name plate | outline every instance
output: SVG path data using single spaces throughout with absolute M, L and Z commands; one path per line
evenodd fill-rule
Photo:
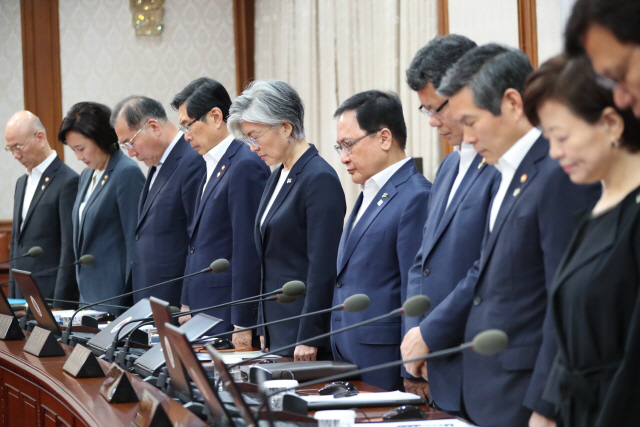
M 110 368 L 100 389 L 100 393 L 109 403 L 130 403 L 139 401 L 138 397 L 128 377 L 127 372 L 120 368 L 117 364 L 113 363 Z
M 23 349 L 23 351 L 34 355 L 38 357 L 45 357 L 64 356 L 65 352 L 57 341 L 55 335 L 50 331 L 37 326 L 35 326 L 28 339 Z
M 0 340 L 17 340 L 25 338 L 24 334 L 20 328 L 17 320 L 15 316 L 11 316 L 3 314 L 0 314 Z
M 99 362 L 91 350 L 79 344 L 77 344 L 63 367 L 64 371 L 77 378 L 90 378 L 105 377 L 104 372 Z
M 135 424 L 141 427 L 172 427 L 172 423 L 166 412 L 158 399 L 151 394 L 148 390 L 144 390 L 137 414 L 136 415 Z

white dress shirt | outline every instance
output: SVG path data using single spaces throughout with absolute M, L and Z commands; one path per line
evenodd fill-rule
M 458 169 L 458 173 L 451 189 L 448 200 L 447 204 L 447 208 L 448 208 L 454 196 L 477 153 L 473 145 L 465 142 L 462 142 L 460 146 L 457 146 L 453 149 L 458 152 L 460 157 Z
M 230 135 L 224 139 L 217 145 L 203 155 L 203 159 L 205 160 L 207 172 L 206 180 L 203 189 L 201 197 L 203 195 L 207 185 L 213 173 L 216 168 L 219 161 L 223 157 L 230 145 L 234 139 L 233 135 Z
M 164 162 L 170 153 L 182 136 L 183 132 L 179 131 L 176 136 L 167 148 L 163 154 L 157 166 L 154 174 L 152 178 L 149 187 L 150 191 L 157 177 Z
M 377 194 L 380 190 L 387 182 L 404 164 L 413 158 L 408 157 L 391 165 L 369 178 L 361 188 L 363 193 L 363 200 L 356 218 L 353 222 L 353 227 L 357 223 Z
M 540 136 L 541 132 L 538 128 L 533 128 L 522 137 L 500 157 L 495 167 L 501 173 L 502 177 L 500 185 L 493 202 L 490 214 L 490 232 L 492 231 L 500 208 L 504 200 L 507 190 L 513 179 L 516 171 L 522 161 L 528 152 Z
M 23 202 L 22 209 L 22 220 L 21 231 L 24 225 L 24 221 L 28 212 L 30 205 L 44 171 L 48 168 L 57 156 L 56 152 L 52 150 L 52 153 L 41 163 L 30 171 L 26 170 L 27 176 L 27 180 Z
M 268 204 L 261 219 L 260 223 L 260 227 L 262 227 L 267 215 L 273 204 L 275 200 L 290 172 L 290 171 L 283 168 L 280 174 L 279 180 Z
M 101 171 L 94 170 L 92 176 L 91 183 L 88 188 L 86 192 L 82 202 L 79 208 L 79 220 L 81 221 L 83 212 L 85 208 L 86 204 L 94 191 L 103 175 L 106 169 Z

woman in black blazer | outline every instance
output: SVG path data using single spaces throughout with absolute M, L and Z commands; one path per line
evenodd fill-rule
M 88 267 L 76 266 L 76 272 L 81 302 L 94 302 L 124 293 L 125 284 L 131 269 L 131 253 L 135 235 L 138 202 L 145 180 L 139 166 L 119 150 L 117 136 L 110 122 L 111 109 L 101 104 L 90 102 L 81 102 L 71 107 L 60 127 L 58 139 L 72 149 L 78 159 L 88 165 L 80 177 L 77 197 L 72 211 L 73 245 L 76 258 L 88 253 L 94 256 L 96 263 Z M 105 311 L 114 312 L 118 309 L 103 307 Z M 111 304 L 120 304 L 118 300 Z
M 331 307 L 335 279 L 337 254 L 346 208 L 345 197 L 336 172 L 318 153 L 317 149 L 304 140 L 304 106 L 295 89 L 281 81 L 254 81 L 232 104 L 227 125 L 237 138 L 243 140 L 269 166 L 281 165 L 274 170 L 265 188 L 256 219 L 254 233 L 262 268 L 262 293 L 280 289 L 287 281 L 300 280 L 306 284 L 306 293 L 293 302 L 285 305 L 273 301 L 261 304 L 259 320 L 268 322 Z M 328 332 L 330 316 L 313 316 L 268 327 L 261 339 L 262 347 L 268 346 L 272 350 Z M 331 352 L 329 340 L 325 339 L 282 352 L 285 356 L 293 356 L 296 361 L 315 360 L 319 358 L 330 358 Z
M 602 195 L 597 204 L 578 221 L 572 240 L 556 272 L 550 296 L 551 314 L 557 336 L 558 352 L 549 377 L 544 397 L 555 403 L 558 410 L 558 424 L 565 426 L 640 426 L 640 126 L 630 111 L 619 111 L 614 105 L 612 93 L 596 77 L 587 59 L 581 58 L 569 61 L 557 56 L 544 64 L 529 77 L 525 91 L 524 103 L 529 118 L 535 125 L 539 123 L 550 140 L 550 156 L 556 158 L 574 183 L 582 184 L 602 182 Z

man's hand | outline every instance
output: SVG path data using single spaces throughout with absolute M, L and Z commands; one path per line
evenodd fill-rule
M 403 360 L 407 360 L 423 356 L 431 352 L 423 339 L 419 327 L 414 327 L 407 332 L 401 345 L 401 352 Z M 426 361 L 415 361 L 417 362 L 405 363 L 404 365 L 408 373 L 415 377 L 423 377 L 426 381 L 427 375 Z
M 530 418 L 529 423 L 529 427 L 556 427 L 556 422 L 552 419 L 547 418 L 544 416 L 536 412 L 533 412 Z
M 236 348 L 251 348 L 252 340 L 252 330 L 247 330 L 249 331 L 245 331 L 232 334 L 232 342 Z M 234 327 L 234 330 L 244 329 L 242 328 Z
M 178 318 L 179 324 L 181 325 L 185 323 L 189 320 L 190 320 L 192 316 L 190 315 L 185 315 L 187 316 L 182 316 Z M 190 310 L 189 306 L 183 305 L 182 305 L 180 310 L 181 312 L 185 312 Z
M 429 397 L 429 386 L 428 382 L 421 379 L 417 379 L 403 378 L 404 386 L 406 392 L 415 394 L 423 397 L 427 400 Z
M 315 361 L 317 354 L 317 347 L 312 347 L 304 345 L 299 345 L 295 347 L 294 354 L 294 361 Z

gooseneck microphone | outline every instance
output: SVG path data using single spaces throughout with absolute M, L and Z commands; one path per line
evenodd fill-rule
M 66 300 L 49 298 L 45 298 L 45 301 L 50 302 L 56 302 L 73 304 L 80 305 L 87 305 L 91 303 L 80 302 L 78 301 Z M 123 309 L 127 309 L 131 307 L 124 306 L 107 304 L 106 304 L 101 305 L 104 307 Z
M 217 334 L 206 338 L 207 340 L 246 331 L 281 323 L 306 317 L 316 315 L 337 311 L 346 311 L 351 313 L 355 313 L 363 311 L 369 307 L 370 301 L 369 297 L 364 294 L 355 294 L 345 299 L 343 303 L 329 308 L 303 314 L 269 322 L 233 331 L 229 331 Z M 198 340 L 193 343 L 205 341 L 206 340 Z
M 362 326 L 370 324 L 385 319 L 404 315 L 410 317 L 419 317 L 426 313 L 429 309 L 431 304 L 429 298 L 424 295 L 417 295 L 405 301 L 402 307 L 385 314 L 345 327 L 335 330 L 304 340 L 272 350 L 268 353 L 264 353 L 258 356 L 247 359 L 243 359 L 243 361 L 235 364 L 229 365 L 229 369 L 245 363 L 261 359 L 266 355 L 277 355 L 279 352 L 293 348 L 297 346 L 321 339 Z
M 190 277 L 200 274 L 211 272 L 216 273 L 221 273 L 225 271 L 229 268 L 229 262 L 225 259 L 219 259 L 212 262 L 210 266 L 199 271 L 183 276 L 172 279 L 156 284 L 119 295 L 89 304 L 76 310 L 70 318 L 66 330 L 62 333 L 61 342 L 65 344 L 69 344 L 69 339 L 72 329 L 72 323 L 75 316 L 79 311 L 98 305 L 140 292 Z
M 94 264 L 95 260 L 93 256 L 89 254 L 84 254 L 79 259 L 72 263 L 65 265 L 56 267 L 49 269 L 36 272 L 31 274 L 33 276 L 38 276 L 54 271 L 65 268 L 70 267 L 77 265 L 88 266 Z
M 36 258 L 42 255 L 43 251 L 41 247 L 37 246 L 34 246 L 28 250 L 28 252 L 22 255 L 11 258 L 1 261 L 0 262 L 1 263 L 8 262 L 27 257 Z

